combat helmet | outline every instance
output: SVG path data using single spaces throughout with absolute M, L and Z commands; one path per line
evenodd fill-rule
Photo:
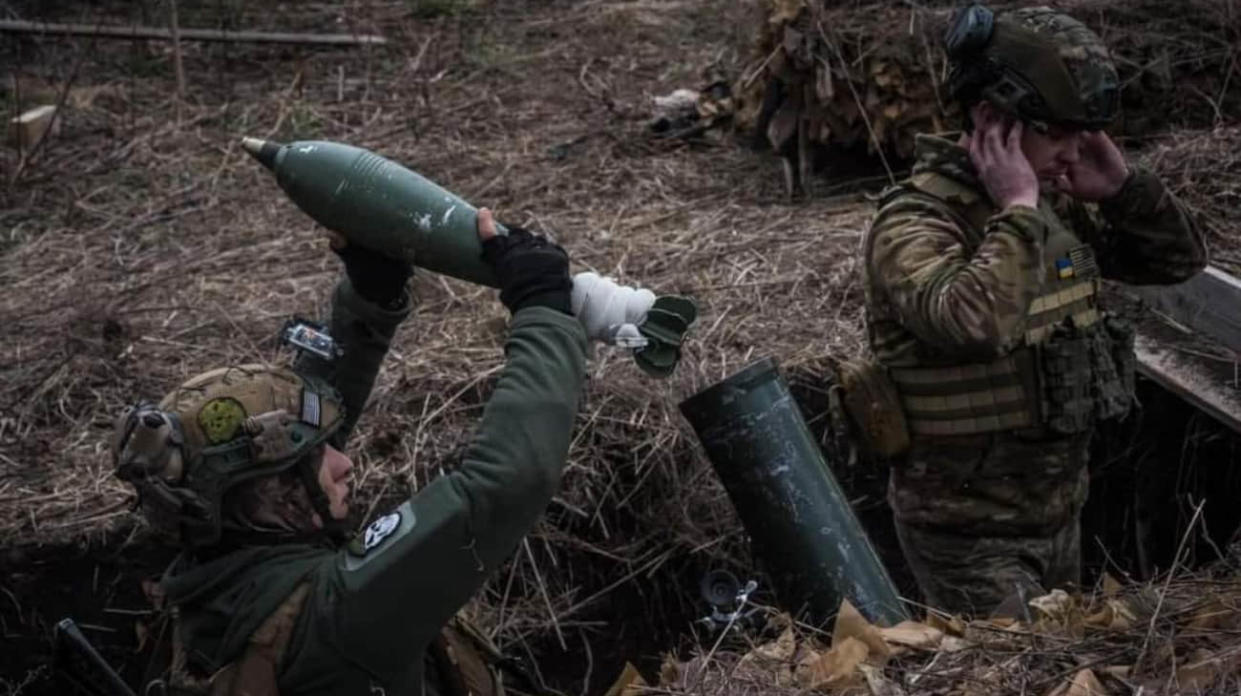
M 251 364 L 216 369 L 192 378 L 167 395 L 159 404 L 145 402 L 129 407 L 118 419 L 111 449 L 116 476 L 136 487 L 145 516 L 154 526 L 188 547 L 202 547 L 217 544 L 230 521 L 224 519 L 224 494 L 241 482 L 286 471 L 296 466 L 317 513 L 327 523 L 331 520 L 327 498 L 317 480 L 319 460 L 311 455 L 339 429 L 345 417 L 339 393 L 322 380 L 283 368 Z
M 948 87 L 955 100 L 983 99 L 1043 132 L 1053 125 L 1076 130 L 1100 130 L 1113 121 L 1119 110 L 1119 78 L 1103 40 L 1081 22 L 1047 7 L 1022 8 L 996 16 L 984 5 L 974 4 L 956 14 L 944 39 L 952 68 Z

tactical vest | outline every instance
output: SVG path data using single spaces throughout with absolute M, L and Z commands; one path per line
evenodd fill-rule
M 1097 305 L 1101 277 L 1092 249 L 1068 229 L 1046 201 L 1040 201 L 1040 211 L 1049 225 L 1042 261 L 1046 271 L 1044 292 L 1030 303 L 1020 346 L 1002 358 L 990 362 L 888 368 L 912 434 L 927 436 L 967 435 L 1019 429 L 1044 428 L 1054 434 L 1069 435 L 1089 430 L 1097 420 L 1124 417 L 1132 400 L 1134 363 L 1132 328 L 1102 313 Z M 916 175 L 897 194 L 912 189 L 945 201 L 961 216 L 959 222 L 972 240 L 980 243 L 994 207 L 983 195 L 932 171 Z

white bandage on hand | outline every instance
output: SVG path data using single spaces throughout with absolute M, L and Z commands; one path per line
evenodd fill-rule
M 583 272 L 574 276 L 571 298 L 571 308 L 573 313 L 581 322 L 589 338 L 620 347 L 637 348 L 645 346 L 648 340 L 637 330 L 657 298 L 650 290 L 618 285 L 614 280 L 592 272 Z

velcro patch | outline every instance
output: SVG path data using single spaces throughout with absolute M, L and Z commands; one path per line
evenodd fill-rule
M 319 427 L 321 423 L 321 405 L 320 396 L 315 392 L 308 390 L 303 390 L 302 408 L 301 419 L 302 421 L 315 427 Z
M 1081 278 L 1093 278 L 1099 275 L 1099 271 L 1093 249 L 1089 244 L 1084 244 L 1071 248 L 1068 253 L 1068 257 L 1074 269 L 1074 276 Z
M 400 527 L 401 515 L 398 510 L 374 520 L 349 546 L 350 552 L 357 556 L 363 556 L 373 549 L 377 547 Z
M 239 430 L 247 415 L 244 406 L 238 401 L 230 397 L 223 397 L 210 400 L 202 406 L 197 415 L 198 425 L 202 430 L 208 443 L 213 445 L 225 443 L 237 436 Z

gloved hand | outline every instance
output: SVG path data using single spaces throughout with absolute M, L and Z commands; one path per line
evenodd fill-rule
M 505 236 L 496 235 L 495 225 L 490 211 L 484 208 L 479 210 L 478 225 L 483 248 L 482 259 L 493 268 L 499 284 L 501 302 L 513 313 L 527 306 L 545 306 L 571 315 L 571 299 L 572 281 L 568 272 L 569 258 L 563 248 L 550 242 L 545 238 L 517 227 L 509 227 L 509 234 Z
M 341 235 L 331 234 L 331 248 L 344 264 L 346 273 L 354 289 L 364 299 L 391 311 L 404 306 L 406 299 L 405 287 L 413 272 L 413 266 L 406 262 L 392 258 L 371 249 L 347 242 Z

